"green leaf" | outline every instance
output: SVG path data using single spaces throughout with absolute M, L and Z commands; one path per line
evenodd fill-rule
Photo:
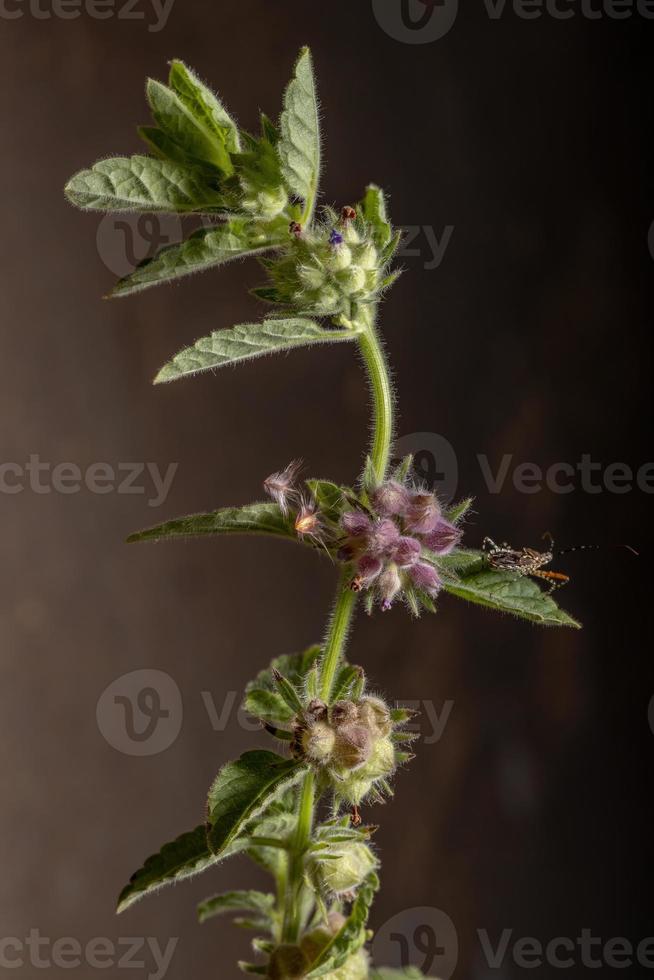
M 168 83 L 186 107 L 201 124 L 223 142 L 229 153 L 240 152 L 241 146 L 237 125 L 215 94 L 180 60 L 172 60 Z
M 218 330 L 182 351 L 163 367 L 155 379 L 155 383 L 164 383 L 189 375 L 279 351 L 320 343 L 354 339 L 356 332 L 352 330 L 328 329 L 309 319 L 296 317 L 285 319 L 268 319 L 259 324 L 241 324 L 229 329 Z
M 193 212 L 208 213 L 219 211 L 224 203 L 221 193 L 205 184 L 205 176 L 200 168 L 187 167 L 174 162 L 140 155 L 129 157 L 114 157 L 99 161 L 92 168 L 80 171 L 66 185 L 65 192 L 69 200 L 78 207 L 89 210 L 189 213 Z
M 148 79 L 146 90 L 154 121 L 167 137 L 183 149 L 191 161 L 198 161 L 216 166 L 226 177 L 233 173 L 233 167 L 225 143 L 225 135 L 223 131 L 214 129 L 207 125 L 207 118 L 198 118 L 173 90 L 153 79 Z
M 450 522 L 455 523 L 465 516 L 470 509 L 475 499 L 471 497 L 461 501 L 447 510 L 445 514 L 446 517 Z
M 192 831 L 182 835 L 172 842 L 164 845 L 158 853 L 147 859 L 142 868 L 132 876 L 128 885 L 124 888 L 119 897 L 117 910 L 120 914 L 141 898 L 167 885 L 190 877 L 200 873 L 217 862 L 217 858 L 209 849 L 206 827 L 202 825 Z M 224 850 L 221 855 L 221 859 L 234 852 L 235 848 L 228 852 Z
M 284 99 L 284 108 L 280 121 L 281 136 L 277 146 L 285 181 L 290 191 L 305 202 L 307 206 L 304 221 L 310 220 L 317 193 L 320 167 L 320 134 L 317 96 L 311 54 L 308 48 L 303 48 L 296 64 L 294 76 L 287 88 Z
M 136 129 L 139 135 L 156 157 L 169 160 L 186 166 L 190 163 L 188 154 L 179 144 L 160 129 L 153 126 L 141 126 Z
M 216 854 L 221 854 L 234 843 L 253 819 L 261 814 L 287 790 L 296 784 L 307 769 L 303 764 L 295 760 L 289 760 L 269 751 L 256 750 L 245 753 L 238 760 L 229 763 L 221 770 L 210 790 L 208 800 L 209 827 L 208 832 L 209 847 Z
M 321 651 L 321 645 L 314 645 L 299 654 L 284 655 L 274 659 L 268 668 L 260 672 L 255 679 L 247 685 L 243 707 L 245 711 L 273 725 L 291 723 L 294 713 L 278 691 L 273 672 L 278 671 L 297 689 L 302 689 L 311 670 L 318 661 Z
M 372 184 L 367 187 L 361 206 L 361 210 L 366 221 L 371 227 L 373 239 L 378 248 L 383 249 L 390 243 L 392 236 L 392 228 L 387 216 L 385 197 L 383 192 L 377 185 Z
M 545 593 L 533 579 L 510 572 L 500 571 L 488 567 L 482 553 L 466 552 L 465 557 L 469 560 L 468 571 L 458 568 L 459 581 L 444 580 L 444 589 L 454 595 L 480 605 L 517 616 L 541 625 L 554 626 L 565 626 L 580 628 L 580 624 L 557 606 L 553 598 Z
M 257 503 L 241 507 L 225 508 L 206 514 L 200 514 L 169 521 L 157 526 L 132 534 L 127 539 L 128 543 L 159 540 L 172 537 L 180 537 L 233 534 L 263 534 L 296 539 L 292 519 L 283 515 L 278 505 L 272 503 Z
M 321 952 L 318 957 L 310 966 L 306 974 L 307 980 L 313 980 L 325 974 L 342 966 L 347 959 L 363 946 L 366 940 L 366 926 L 374 896 L 379 887 L 379 878 L 375 872 L 371 872 L 359 889 L 345 924 L 332 940 Z
M 342 487 L 330 481 L 315 479 L 307 479 L 306 483 L 315 501 L 322 516 L 335 523 L 339 521 L 346 502 L 345 493 L 353 493 L 350 488 Z
M 271 894 L 266 894 L 256 891 L 234 891 L 212 897 L 198 906 L 198 917 L 201 924 L 212 918 L 223 914 L 235 912 L 254 912 L 266 918 L 270 917 L 275 905 L 275 896 Z
M 277 225 L 273 224 L 267 229 L 260 225 L 253 225 L 241 219 L 233 219 L 222 225 L 215 225 L 199 229 L 184 242 L 165 247 L 155 256 L 142 262 L 134 271 L 119 281 L 111 292 L 110 296 L 124 296 L 155 285 L 224 264 L 238 258 L 256 255 L 279 244 Z

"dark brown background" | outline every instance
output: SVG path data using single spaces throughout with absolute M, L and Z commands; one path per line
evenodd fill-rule
M 224 732 L 213 732 L 200 695 L 210 690 L 219 708 L 273 654 L 296 650 L 320 638 L 335 579 L 329 564 L 272 542 L 234 540 L 133 548 L 121 543 L 129 531 L 173 516 L 257 498 L 263 475 L 301 454 L 311 472 L 350 481 L 358 472 L 367 435 L 366 388 L 351 349 L 310 350 L 154 390 L 148 381 L 171 353 L 212 329 L 260 315 L 244 288 L 258 280 L 254 265 L 245 264 L 111 304 L 99 299 L 114 279 L 104 260 L 121 241 L 111 228 L 95 242 L 100 218 L 68 208 L 60 191 L 69 174 L 105 154 L 137 151 L 134 123 L 146 121 L 143 78 L 164 75 L 168 58 L 182 57 L 216 86 L 244 126 L 255 127 L 258 106 L 275 115 L 298 47 L 309 42 L 315 51 L 325 125 L 324 200 L 349 203 L 371 178 L 389 189 L 395 222 L 456 228 L 440 269 L 427 271 L 416 257 L 382 311 L 400 402 L 399 434 L 429 431 L 446 435 L 459 457 L 459 491 L 478 498 L 467 541 L 477 545 L 485 533 L 536 546 L 546 528 L 563 544 L 632 542 L 643 550 L 640 562 L 619 551 L 569 557 L 561 564 L 574 578 L 560 600 L 587 625 L 583 632 L 545 631 L 445 599 L 438 617 L 411 624 L 401 610 L 358 623 L 351 655 L 392 698 L 455 701 L 442 741 L 421 747 L 411 769 L 398 778 L 396 802 L 376 812 L 385 877 L 373 924 L 418 905 L 440 908 L 454 919 L 462 946 L 457 977 L 521 976 L 512 962 L 491 975 L 479 964 L 477 928 L 539 937 L 577 936 L 581 928 L 638 941 L 654 931 L 638 895 L 650 885 L 652 809 L 647 801 L 654 741 L 647 715 L 654 688 L 649 621 L 651 497 L 641 492 L 550 494 L 489 493 L 475 456 L 485 452 L 496 470 L 504 453 L 545 466 L 582 457 L 639 466 L 653 458 L 647 431 L 651 377 L 648 231 L 654 212 L 644 139 L 651 126 L 651 21 L 489 19 L 481 4 L 466 4 L 450 34 L 433 44 L 406 45 L 383 33 L 367 0 L 323 4 L 177 1 L 165 30 L 153 34 L 140 20 L 1 18 L 3 231 L 1 248 L 3 349 L 0 391 L 3 461 L 25 462 L 31 452 L 48 462 L 179 462 L 173 491 L 157 511 L 136 495 L 2 495 L 2 861 L 0 936 L 26 937 L 33 927 L 50 937 L 180 936 L 169 979 L 237 976 L 233 961 L 247 954 L 247 938 L 223 922 L 199 928 L 193 903 L 215 890 L 260 882 L 257 872 L 237 862 L 140 905 L 120 921 L 113 917 L 114 898 L 132 870 L 162 842 L 200 821 L 206 788 L 221 763 L 257 742 L 232 719 Z M 168 671 L 183 693 L 185 716 L 180 738 L 165 753 L 144 759 L 119 754 L 105 742 L 96 725 L 96 702 L 110 681 L 142 666 Z

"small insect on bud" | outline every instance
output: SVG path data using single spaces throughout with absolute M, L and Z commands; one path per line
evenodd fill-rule
M 442 584 L 438 573 L 434 567 L 424 562 L 418 562 L 409 569 L 409 574 L 415 586 L 427 592 L 430 596 L 435 597 L 440 591 Z
M 404 568 L 412 567 L 420 558 L 422 548 L 420 542 L 413 538 L 404 536 L 399 538 L 393 550 L 393 558 L 399 567 Z
M 444 519 L 440 519 L 432 532 L 424 536 L 423 540 L 426 547 L 437 555 L 448 555 L 460 543 L 463 532 L 454 525 Z
M 356 219 L 356 210 L 352 207 L 348 205 L 343 207 L 341 211 L 341 221 L 345 224 Z
M 440 517 L 440 507 L 434 495 L 429 493 L 420 492 L 412 494 L 406 512 L 406 526 L 409 531 L 422 535 L 429 533 L 434 530 Z
M 374 490 L 371 495 L 372 503 L 377 513 L 383 517 L 403 516 L 409 504 L 410 496 L 408 491 L 403 485 L 396 481 L 391 480 L 383 484 Z
M 263 484 L 265 492 L 278 504 L 283 514 L 287 516 L 289 508 L 289 500 L 297 496 L 296 481 L 303 464 L 301 460 L 293 460 L 283 471 L 274 473 L 265 479 Z
M 295 237 L 299 239 L 302 235 L 302 227 L 300 223 L 293 220 L 289 225 L 289 233 Z
M 401 589 L 402 585 L 397 566 L 393 563 L 389 563 L 380 576 L 378 586 L 381 599 L 381 604 L 382 610 L 387 611 L 392 607 L 393 600 Z

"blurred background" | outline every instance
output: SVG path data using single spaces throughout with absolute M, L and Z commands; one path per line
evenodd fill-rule
M 651 660 L 651 525 L 654 455 L 649 426 L 651 390 L 652 162 L 644 147 L 651 125 L 651 23 L 644 5 L 587 4 L 567 3 L 568 20 L 536 7 L 384 0 L 329 3 L 182 0 L 76 5 L 74 0 L 4 0 L 0 5 L 3 213 L 0 504 L 4 558 L 0 567 L 1 830 L 0 969 L 16 977 L 97 975 L 95 962 L 56 966 L 55 941 L 106 939 L 105 974 L 144 977 L 237 977 L 236 959 L 248 957 L 248 936 L 220 920 L 199 928 L 193 905 L 215 891 L 265 883 L 256 870 L 237 860 L 114 917 L 115 897 L 130 875 L 160 844 L 202 821 L 205 792 L 220 765 L 263 740 L 236 711 L 243 687 L 270 656 L 302 649 L 320 638 L 332 598 L 335 570 L 314 554 L 266 540 L 229 539 L 127 547 L 127 533 L 175 516 L 258 499 L 263 477 L 301 455 L 310 474 L 351 482 L 359 472 L 368 436 L 367 392 L 360 365 L 349 347 L 305 350 L 157 389 L 149 381 L 170 356 L 205 333 L 262 315 L 246 290 L 262 278 L 251 262 L 109 303 L 100 298 L 136 260 L 182 232 L 178 221 L 142 223 L 75 212 L 61 194 L 68 176 L 102 156 L 141 151 L 134 127 L 149 120 L 142 89 L 147 75 L 164 78 L 169 58 L 182 58 L 219 92 L 244 128 L 256 127 L 259 107 L 275 117 L 300 44 L 314 49 L 324 116 L 324 202 L 353 203 L 371 179 L 389 191 L 393 221 L 407 228 L 403 276 L 382 308 L 382 327 L 398 386 L 400 444 L 449 496 L 476 498 L 465 541 L 478 547 L 484 535 L 537 548 L 546 530 L 563 546 L 597 542 L 607 550 L 569 555 L 556 566 L 573 577 L 559 600 L 585 627 L 582 631 L 541 629 L 443 597 L 438 615 L 411 624 L 403 609 L 358 620 L 350 656 L 392 700 L 422 703 L 418 757 L 398 778 L 396 800 L 365 815 L 378 824 L 384 884 L 373 914 L 378 958 L 468 980 L 523 977 L 515 942 L 593 934 L 595 967 L 575 944 L 574 976 L 611 964 L 604 944 L 623 936 L 635 947 L 654 932 L 644 896 L 651 878 L 654 675 Z M 149 725 L 137 702 L 144 678 L 158 688 L 168 718 L 152 740 L 129 736 Z M 642 977 L 654 964 L 654 942 L 630 967 L 622 957 L 622 976 Z M 116 689 L 133 697 L 133 717 L 105 707 Z M 151 940 L 165 950 L 174 938 L 172 960 L 157 973 Z M 536 975 L 560 975 L 552 952 Z M 542 470 L 524 493 L 525 462 Z M 120 937 L 143 937 L 132 956 Z M 626 542 L 640 549 L 640 559 L 612 546 Z M 89 467 L 104 491 L 87 489 Z M 496 960 L 483 951 L 506 941 Z

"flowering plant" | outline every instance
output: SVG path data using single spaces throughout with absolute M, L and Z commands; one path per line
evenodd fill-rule
M 350 487 L 304 477 L 297 461 L 264 479 L 265 501 L 171 521 L 131 536 L 131 541 L 230 533 L 265 534 L 290 539 L 329 556 L 340 570 L 335 604 L 323 641 L 300 654 L 279 656 L 246 687 L 245 705 L 283 749 L 279 751 L 250 751 L 221 768 L 209 792 L 205 821 L 162 848 L 135 873 L 119 898 L 119 912 L 167 884 L 207 871 L 236 853 L 246 853 L 273 878 L 274 890 L 232 892 L 211 897 L 198 908 L 201 921 L 230 912 L 258 934 L 252 944 L 257 962 L 240 964 L 244 971 L 278 980 L 321 977 L 330 980 L 416 976 L 372 967 L 366 950 L 368 913 L 379 883 L 379 861 L 371 844 L 372 828 L 363 824 L 361 809 L 391 795 L 395 770 L 409 761 L 412 736 L 404 727 L 412 714 L 370 693 L 365 671 L 346 662 L 345 649 L 355 605 L 362 595 L 368 613 L 403 602 L 413 616 L 434 611 L 443 592 L 547 625 L 578 625 L 519 568 L 500 568 L 482 551 L 462 547 L 463 525 L 471 500 L 446 509 L 433 493 L 413 481 L 410 456 L 391 471 L 394 398 L 376 320 L 380 300 L 399 275 L 391 266 L 401 237 L 390 226 L 383 191 L 371 184 L 357 205 L 317 210 L 321 142 L 311 52 L 301 51 L 277 126 L 265 115 L 257 136 L 241 130 L 212 91 L 178 60 L 172 63 L 168 86 L 149 80 L 147 94 L 155 125 L 139 130 L 151 154 L 104 159 L 73 177 L 65 189 L 71 202 L 85 209 L 196 214 L 209 219 L 183 242 L 164 248 L 117 283 L 111 295 L 122 296 L 245 256 L 257 256 L 268 278 L 254 293 L 273 308 L 265 320 L 216 331 L 178 354 L 158 372 L 157 384 L 254 357 L 307 344 L 349 342 L 360 350 L 372 391 L 372 445 L 361 475 Z

